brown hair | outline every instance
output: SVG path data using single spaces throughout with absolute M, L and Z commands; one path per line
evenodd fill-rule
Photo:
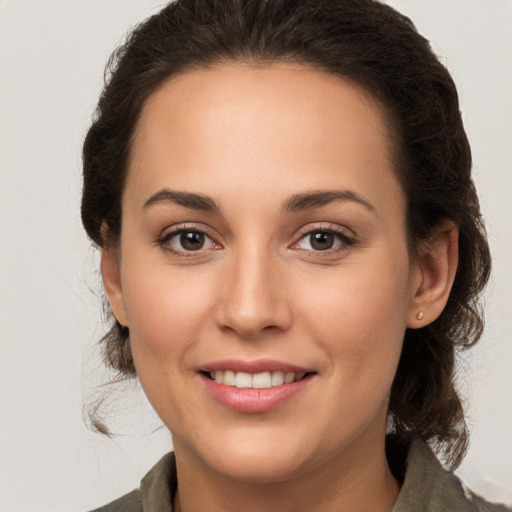
M 121 200 L 133 133 L 144 102 L 166 79 L 187 69 L 235 61 L 264 64 L 281 61 L 302 63 L 353 81 L 378 98 L 388 111 L 396 132 L 397 173 L 408 198 L 407 222 L 409 243 L 412 251 L 419 240 L 427 239 L 442 219 L 451 219 L 459 229 L 459 263 L 455 280 L 447 305 L 438 320 L 420 329 L 406 331 L 401 358 L 391 392 L 390 409 L 394 432 L 405 441 L 412 435 L 423 435 L 454 468 L 459 464 L 466 450 L 468 436 L 462 406 L 454 384 L 455 351 L 471 346 L 479 339 L 484 324 L 477 300 L 489 277 L 490 258 L 476 193 L 471 177 L 471 153 L 460 115 L 457 92 L 451 77 L 433 53 L 427 40 L 418 34 L 410 20 L 388 6 L 372 0 L 177 0 L 137 27 L 109 61 L 106 83 L 83 148 L 83 177 L 82 221 L 89 237 L 101 248 L 106 242 L 101 233 L 102 221 L 108 226 L 108 243 L 115 243 L 119 237 L 122 219 Z M 106 364 L 115 371 L 117 379 L 136 375 L 130 347 L 129 331 L 112 318 L 112 328 L 102 340 Z

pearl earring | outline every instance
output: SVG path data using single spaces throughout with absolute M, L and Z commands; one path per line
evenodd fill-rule
M 417 315 L 416 316 L 416 317 L 418 320 L 422 320 L 424 316 L 424 315 L 423 311 L 419 311 Z

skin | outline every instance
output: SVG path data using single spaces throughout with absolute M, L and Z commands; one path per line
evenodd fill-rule
M 137 375 L 153 407 L 172 433 L 179 478 L 179 505 L 182 510 L 303 510 L 390 511 L 400 489 L 386 462 L 384 444 L 389 395 L 406 327 L 417 328 L 436 319 L 446 302 L 457 263 L 457 232 L 450 223 L 443 223 L 430 241 L 419 246 L 417 259 L 408 254 L 405 231 L 405 195 L 395 175 L 385 115 L 378 103 L 354 85 L 310 68 L 285 63 L 259 68 L 239 63 L 189 71 L 168 81 L 147 100 L 138 123 L 122 202 L 123 220 L 120 244 L 103 249 L 102 270 L 109 301 L 118 320 L 129 328 Z M 271 358 L 314 369 L 316 374 L 298 395 L 273 411 L 255 414 L 230 410 L 207 394 L 198 368 L 214 360 Z M 344 191 L 344 198 L 308 208 L 285 209 L 291 197 L 313 191 Z M 207 195 L 218 206 L 219 212 L 182 205 L 159 194 L 165 190 Z M 207 233 L 204 247 L 188 253 L 172 233 L 177 229 Z M 323 252 L 312 246 L 308 232 L 336 231 L 334 248 Z

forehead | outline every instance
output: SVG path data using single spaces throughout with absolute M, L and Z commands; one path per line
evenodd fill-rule
M 136 128 L 127 184 L 148 195 L 159 185 L 203 192 L 205 187 L 212 187 L 222 193 L 222 182 L 230 189 L 245 190 L 265 182 L 272 191 L 272 184 L 282 188 L 283 182 L 289 183 L 291 194 L 306 188 L 354 187 L 362 180 L 377 193 L 396 185 L 391 142 L 385 112 L 377 100 L 355 85 L 332 75 L 300 65 L 285 64 L 257 67 L 241 64 L 227 64 L 205 69 L 195 69 L 176 76 L 164 83 L 146 102 Z

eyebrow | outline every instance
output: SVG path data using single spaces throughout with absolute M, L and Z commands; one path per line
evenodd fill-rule
M 375 207 L 368 201 L 355 191 L 349 190 L 332 190 L 324 191 L 321 190 L 317 191 L 310 191 L 294 195 L 285 202 L 283 207 L 284 211 L 293 212 L 321 207 L 336 201 L 345 201 L 354 202 L 363 206 L 370 212 L 375 212 Z
M 354 202 L 363 206 L 371 212 L 375 212 L 375 207 L 360 195 L 354 191 L 348 190 L 334 190 L 322 191 L 315 190 L 294 195 L 285 201 L 282 208 L 283 212 L 294 212 L 322 207 L 336 201 L 345 201 Z M 209 196 L 202 194 L 187 192 L 175 191 L 165 188 L 152 195 L 143 205 L 144 209 L 159 203 L 171 202 L 187 208 L 220 214 L 222 212 L 220 206 Z
M 216 213 L 221 213 L 221 209 L 213 199 L 208 196 L 201 194 L 188 192 L 174 191 L 167 189 L 163 189 L 154 194 L 144 203 L 143 208 L 145 209 L 156 204 L 170 202 L 174 203 L 187 208 Z

